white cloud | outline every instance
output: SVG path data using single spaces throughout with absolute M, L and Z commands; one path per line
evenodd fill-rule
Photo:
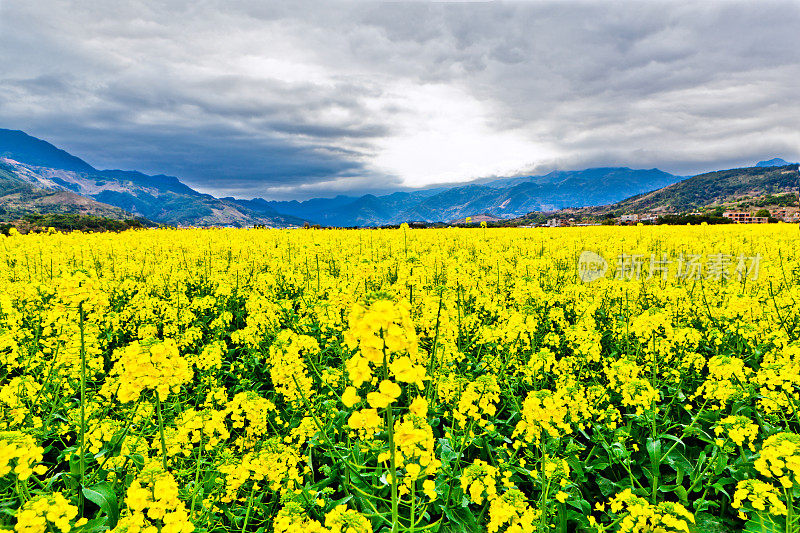
M 83 2 L 78 1 L 0 2 L 0 63 L 0 127 L 18 128 L 47 139 L 101 167 L 120 167 L 175 174 L 203 190 L 245 196 L 327 194 L 352 188 L 353 193 L 525 172 L 532 168 L 613 165 L 653 167 L 684 174 L 776 156 L 800 160 L 797 132 L 800 121 L 800 3 L 793 0 L 705 2 L 563 2 L 469 3 L 300 2 L 145 0 Z
M 426 84 L 422 85 L 396 84 L 382 96 L 388 103 L 404 109 L 396 117 L 393 126 L 393 134 L 377 141 L 374 156 L 369 159 L 371 165 L 387 174 L 399 176 L 406 187 L 417 187 L 435 183 L 456 182 L 496 175 L 507 175 L 532 166 L 544 159 L 551 159 L 557 155 L 555 149 L 530 141 L 523 129 L 492 129 L 493 111 L 486 103 L 478 100 L 466 91 L 447 84 Z

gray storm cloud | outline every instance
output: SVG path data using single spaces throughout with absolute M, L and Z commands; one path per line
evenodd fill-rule
M 289 198 L 385 190 L 547 170 L 612 165 L 661 168 L 681 175 L 748 164 L 768 156 L 800 160 L 800 33 L 800 2 L 540 2 L 480 4 L 273 2 L 83 2 L 6 0 L 0 4 L 0 127 L 21 129 L 50 141 L 102 168 L 122 168 L 175 175 L 204 191 L 227 196 Z

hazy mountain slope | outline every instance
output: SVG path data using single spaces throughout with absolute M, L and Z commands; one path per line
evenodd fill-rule
M 635 194 L 656 189 L 675 182 L 681 178 L 656 169 L 640 170 L 625 168 L 598 168 L 570 172 L 555 171 L 543 176 L 533 176 L 495 180 L 487 183 L 435 188 L 410 192 L 398 192 L 382 196 L 368 195 L 357 198 L 339 196 L 329 199 L 315 199 L 302 202 L 269 202 L 261 199 L 249 200 L 235 200 L 238 204 L 255 209 L 264 208 L 301 217 L 320 224 L 338 226 L 371 226 L 414 221 L 445 221 L 487 212 L 504 217 L 514 217 L 536 210 L 555 210 L 563 207 L 607 204 Z
M 781 158 L 773 158 L 773 159 L 762 161 L 760 161 L 754 166 L 759 167 L 765 167 L 786 166 L 792 164 Z
M 248 206 L 256 209 L 255 204 L 259 205 L 261 209 L 269 209 L 303 218 L 308 218 L 313 219 L 316 215 L 340 208 L 344 205 L 354 202 L 359 197 L 351 196 L 339 195 L 333 198 L 318 198 L 302 201 L 268 201 L 261 198 L 257 198 L 247 201 L 243 201 L 237 200 L 237 202 L 252 202 Z
M 436 194 L 442 188 L 434 188 L 409 192 L 402 191 L 380 196 L 368 195 L 357 197 L 340 195 L 333 198 L 317 198 L 304 201 L 267 201 L 259 198 L 252 200 L 236 200 L 241 204 L 255 209 L 254 204 L 264 205 L 276 211 L 307 219 L 319 224 L 343 226 L 388 224 L 399 213 L 418 201 Z
M 652 190 L 674 182 L 681 178 L 658 170 L 634 170 L 626 168 L 605 168 L 568 172 L 554 172 L 536 179 L 527 179 L 509 187 L 492 187 L 485 185 L 471 185 L 450 189 L 423 200 L 400 214 L 397 219 L 449 220 L 486 212 L 497 216 L 510 218 L 534 211 L 550 211 L 568 207 L 577 207 L 606 204 L 636 193 Z
M 331 198 L 317 198 L 304 201 L 269 201 L 259 198 L 249 200 L 227 199 L 259 212 L 278 212 L 306 219 L 315 223 L 332 226 L 372 226 L 392 223 L 409 206 L 436 193 L 440 188 L 422 191 L 400 192 L 379 196 L 370 194 L 359 197 L 352 197 L 341 195 Z
M 631 169 L 627 167 L 599 167 L 573 171 L 553 171 L 545 175 L 504 178 L 491 181 L 483 184 L 495 188 L 508 188 L 525 183 L 531 183 L 543 185 L 550 183 L 560 183 L 572 179 L 588 181 L 596 183 L 602 183 L 607 187 L 615 187 L 620 186 L 624 188 L 627 183 L 642 183 L 655 184 L 659 183 L 663 186 L 677 181 L 681 178 L 655 168 L 651 169 Z M 612 190 L 608 192 L 617 193 Z

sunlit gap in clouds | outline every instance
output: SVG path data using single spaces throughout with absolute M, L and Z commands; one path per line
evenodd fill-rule
M 371 163 L 377 169 L 391 175 L 399 176 L 404 186 L 417 187 L 435 183 L 457 182 L 489 176 L 513 174 L 532 167 L 539 160 L 558 156 L 556 149 L 533 141 L 525 131 L 514 129 L 497 129 L 491 126 L 493 111 L 486 102 L 481 102 L 467 92 L 456 87 L 442 84 L 418 86 L 399 84 L 390 93 L 397 101 L 397 105 L 407 107 L 397 117 L 391 135 L 376 141 L 377 149 Z

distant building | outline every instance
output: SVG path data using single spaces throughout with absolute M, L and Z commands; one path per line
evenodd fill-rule
M 562 226 L 567 225 L 565 221 L 561 219 L 555 218 L 551 218 L 553 219 L 548 219 L 545 225 L 548 227 L 558 227 Z
M 658 219 L 659 215 L 653 214 L 626 214 L 619 217 L 621 223 L 630 223 L 647 222 L 654 223 Z
M 733 222 L 738 223 L 748 224 L 755 223 L 768 223 L 768 217 L 753 217 L 750 213 L 746 212 L 724 212 L 722 217 L 731 219 Z
M 473 215 L 469 217 L 452 220 L 447 223 L 454 225 L 472 224 L 477 225 L 482 222 L 502 222 L 504 219 L 494 216 L 488 213 L 483 213 L 481 214 Z M 469 218 L 469 222 L 467 222 L 466 218 Z
M 785 209 L 778 209 L 772 212 L 772 216 L 779 219 L 786 221 L 790 221 L 795 222 L 800 218 L 800 214 L 795 210 Z

